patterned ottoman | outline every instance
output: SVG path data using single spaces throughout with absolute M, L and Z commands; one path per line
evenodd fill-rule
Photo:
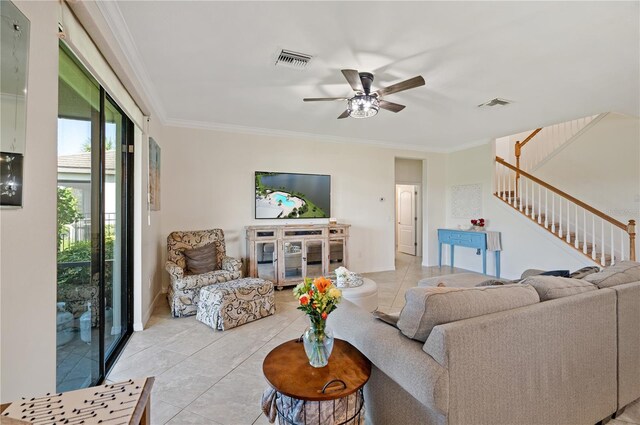
M 274 290 L 272 282 L 257 278 L 242 278 L 212 285 L 200 289 L 200 300 L 198 304 L 196 319 L 217 330 L 227 330 L 259 319 L 275 313 L 275 301 Z

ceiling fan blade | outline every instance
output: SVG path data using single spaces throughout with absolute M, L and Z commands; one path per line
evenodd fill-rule
M 396 113 L 399 112 L 405 108 L 407 106 L 387 101 L 381 99 L 380 101 L 379 99 L 379 104 L 380 108 Z
M 391 94 L 421 86 L 425 84 L 425 80 L 422 76 L 418 76 L 392 85 L 381 89 L 377 90 L 377 92 L 380 97 Z
M 346 110 L 337 118 L 340 119 L 341 119 L 349 117 L 349 112 L 350 111 Z
M 348 98 L 342 97 L 329 97 L 325 98 L 304 98 L 303 100 L 304 102 L 323 101 L 333 101 L 344 100 L 348 100 Z
M 354 91 L 359 92 L 364 92 L 360 76 L 357 70 L 349 69 L 344 69 L 340 72 L 342 72 L 348 82 Z

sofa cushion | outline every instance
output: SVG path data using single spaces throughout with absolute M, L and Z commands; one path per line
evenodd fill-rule
M 626 283 L 636 282 L 640 281 L 640 263 L 633 261 L 620 261 L 620 262 L 608 267 L 606 267 L 599 272 L 588 275 L 583 279 L 594 284 L 599 288 L 608 288 L 612 286 L 622 285 Z
M 527 277 L 520 283 L 531 285 L 537 291 L 541 301 L 545 301 L 553 299 L 560 298 L 598 289 L 596 286 L 583 280 L 562 277 L 541 275 Z
M 201 274 L 211 272 L 217 269 L 216 247 L 216 243 L 212 243 L 196 248 L 184 250 L 183 253 L 185 257 L 187 271 L 192 274 Z
M 631 261 L 622 261 L 611 266 L 606 267 L 602 271 L 588 275 L 583 279 L 601 288 L 610 287 L 633 282 L 640 281 L 640 263 Z
M 491 286 L 466 288 L 444 287 L 418 287 L 408 289 L 405 294 L 406 303 L 399 316 L 397 326 L 403 334 L 410 338 L 423 342 L 427 339 L 433 328 L 438 325 L 538 303 L 539 297 L 535 289 L 528 285 L 514 284 L 516 285 Z

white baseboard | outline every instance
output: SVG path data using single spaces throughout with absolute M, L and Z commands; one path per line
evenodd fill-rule
M 150 304 L 148 309 L 146 313 L 142 319 L 142 322 L 135 322 L 133 326 L 133 331 L 143 331 L 146 324 L 150 318 L 159 300 L 166 296 L 166 291 L 162 290 L 156 295 L 154 299 Z

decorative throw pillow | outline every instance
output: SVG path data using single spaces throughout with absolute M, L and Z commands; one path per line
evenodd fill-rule
M 210 272 L 216 270 L 217 263 L 216 252 L 217 248 L 215 243 L 211 243 L 203 246 L 183 251 L 184 256 L 185 256 L 187 272 L 194 274 L 201 274 Z
M 587 281 L 601 288 L 610 287 L 633 282 L 640 281 L 640 263 L 631 261 L 621 261 L 611 266 L 605 267 L 602 271 L 588 275 L 583 280 Z
M 531 285 L 537 291 L 541 301 L 545 301 L 560 298 L 598 289 L 596 286 L 583 280 L 562 277 L 537 275 L 526 278 L 520 283 Z
M 538 274 L 541 276 L 555 276 L 559 277 L 568 278 L 570 277 L 570 271 L 568 270 L 551 270 L 553 271 L 548 271 Z
M 374 317 L 384 322 L 397 328 L 397 323 L 399 318 L 399 314 L 398 313 L 392 314 L 388 314 L 378 310 L 376 310 L 372 313 Z
M 420 341 L 425 342 L 434 327 L 442 324 L 534 304 L 539 302 L 539 296 L 535 289 L 528 285 L 511 285 L 477 287 L 465 288 L 443 287 L 417 287 L 408 289 L 405 294 L 406 303 L 399 316 L 397 326 L 403 334 L 410 338 Z
M 599 272 L 600 271 L 600 267 L 596 266 L 588 266 L 583 268 L 582 268 L 573 272 L 569 277 L 576 279 L 581 279 L 588 275 Z

